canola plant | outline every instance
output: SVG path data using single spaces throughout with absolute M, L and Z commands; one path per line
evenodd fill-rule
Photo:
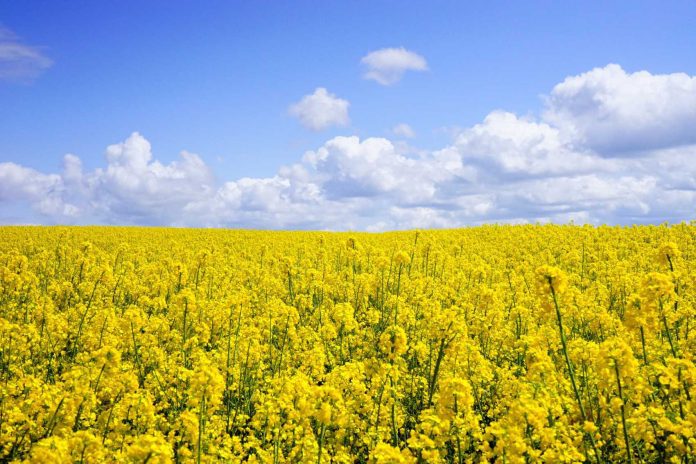
M 696 450 L 696 318 L 696 225 L 630 227 L 548 226 L 488 226 L 456 230 L 367 234 L 126 228 L 0 227 L 0 462 L 94 463 L 111 462 L 381 463 L 694 462 Z

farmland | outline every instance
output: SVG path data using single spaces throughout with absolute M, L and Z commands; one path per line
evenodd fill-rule
M 0 227 L 0 462 L 240 462 L 286 463 L 547 462 L 693 462 L 696 451 L 696 318 L 696 226 L 685 225 L 612 227 L 532 225 L 380 233 L 276 232 L 109 227 Z

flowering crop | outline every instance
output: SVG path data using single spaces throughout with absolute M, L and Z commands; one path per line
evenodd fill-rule
M 542 226 L 488 226 L 457 230 L 369 234 L 121 228 L 0 227 L 0 462 L 127 462 L 376 463 L 693 462 L 696 454 L 696 225 L 614 227 Z

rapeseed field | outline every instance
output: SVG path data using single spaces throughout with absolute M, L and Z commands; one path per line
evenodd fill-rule
M 696 450 L 696 318 L 696 225 L 601 227 L 539 225 L 394 232 L 381 234 L 86 227 L 0 227 L 0 462 L 156 463 L 189 462 L 307 463 L 421 463 L 694 462 Z

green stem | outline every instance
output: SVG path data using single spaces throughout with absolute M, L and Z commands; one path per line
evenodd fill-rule
M 640 326 L 640 331 L 642 348 L 643 360 L 645 365 L 648 365 L 646 350 L 645 341 L 644 331 L 643 326 Z
M 396 419 L 395 410 L 396 400 L 395 387 L 393 379 L 390 374 L 389 378 L 392 396 L 391 414 L 392 430 L 393 440 L 394 446 L 398 448 L 399 444 L 398 434 L 396 424 Z
M 396 297 L 397 297 L 395 306 L 394 315 L 394 325 L 396 326 L 398 322 L 398 309 L 400 292 L 401 278 L 402 271 L 403 267 L 403 264 L 399 264 L 399 267 L 397 281 Z
M 319 439 L 318 444 L 317 464 L 321 464 L 322 451 L 325 431 L 325 426 L 323 423 L 321 426 Z
M 563 326 L 562 317 L 558 303 L 556 293 L 550 277 L 547 277 L 547 279 L 551 292 L 555 308 L 563 352 L 572 386 L 579 408 L 583 422 L 587 420 L 587 418 L 581 398 L 577 387 L 573 368 L 568 355 L 567 344 Z M 587 434 L 590 439 L 595 455 L 597 463 L 601 463 L 600 457 L 594 438 L 591 434 Z
M 201 460 L 201 454 L 203 442 L 202 438 L 204 431 L 204 420 L 206 404 L 205 403 L 205 390 L 201 398 L 201 402 L 199 410 L 199 429 L 197 445 L 197 458 L 196 460 L 197 464 L 200 464 Z
M 623 394 L 622 386 L 620 378 L 620 373 L 618 361 L 614 358 L 614 368 L 616 376 L 618 387 L 619 393 L 619 397 L 621 400 L 621 414 L 622 424 L 627 456 L 627 462 L 631 464 L 632 460 L 631 455 L 632 455 L 631 451 L 630 442 L 627 429 L 625 414 L 625 400 Z

